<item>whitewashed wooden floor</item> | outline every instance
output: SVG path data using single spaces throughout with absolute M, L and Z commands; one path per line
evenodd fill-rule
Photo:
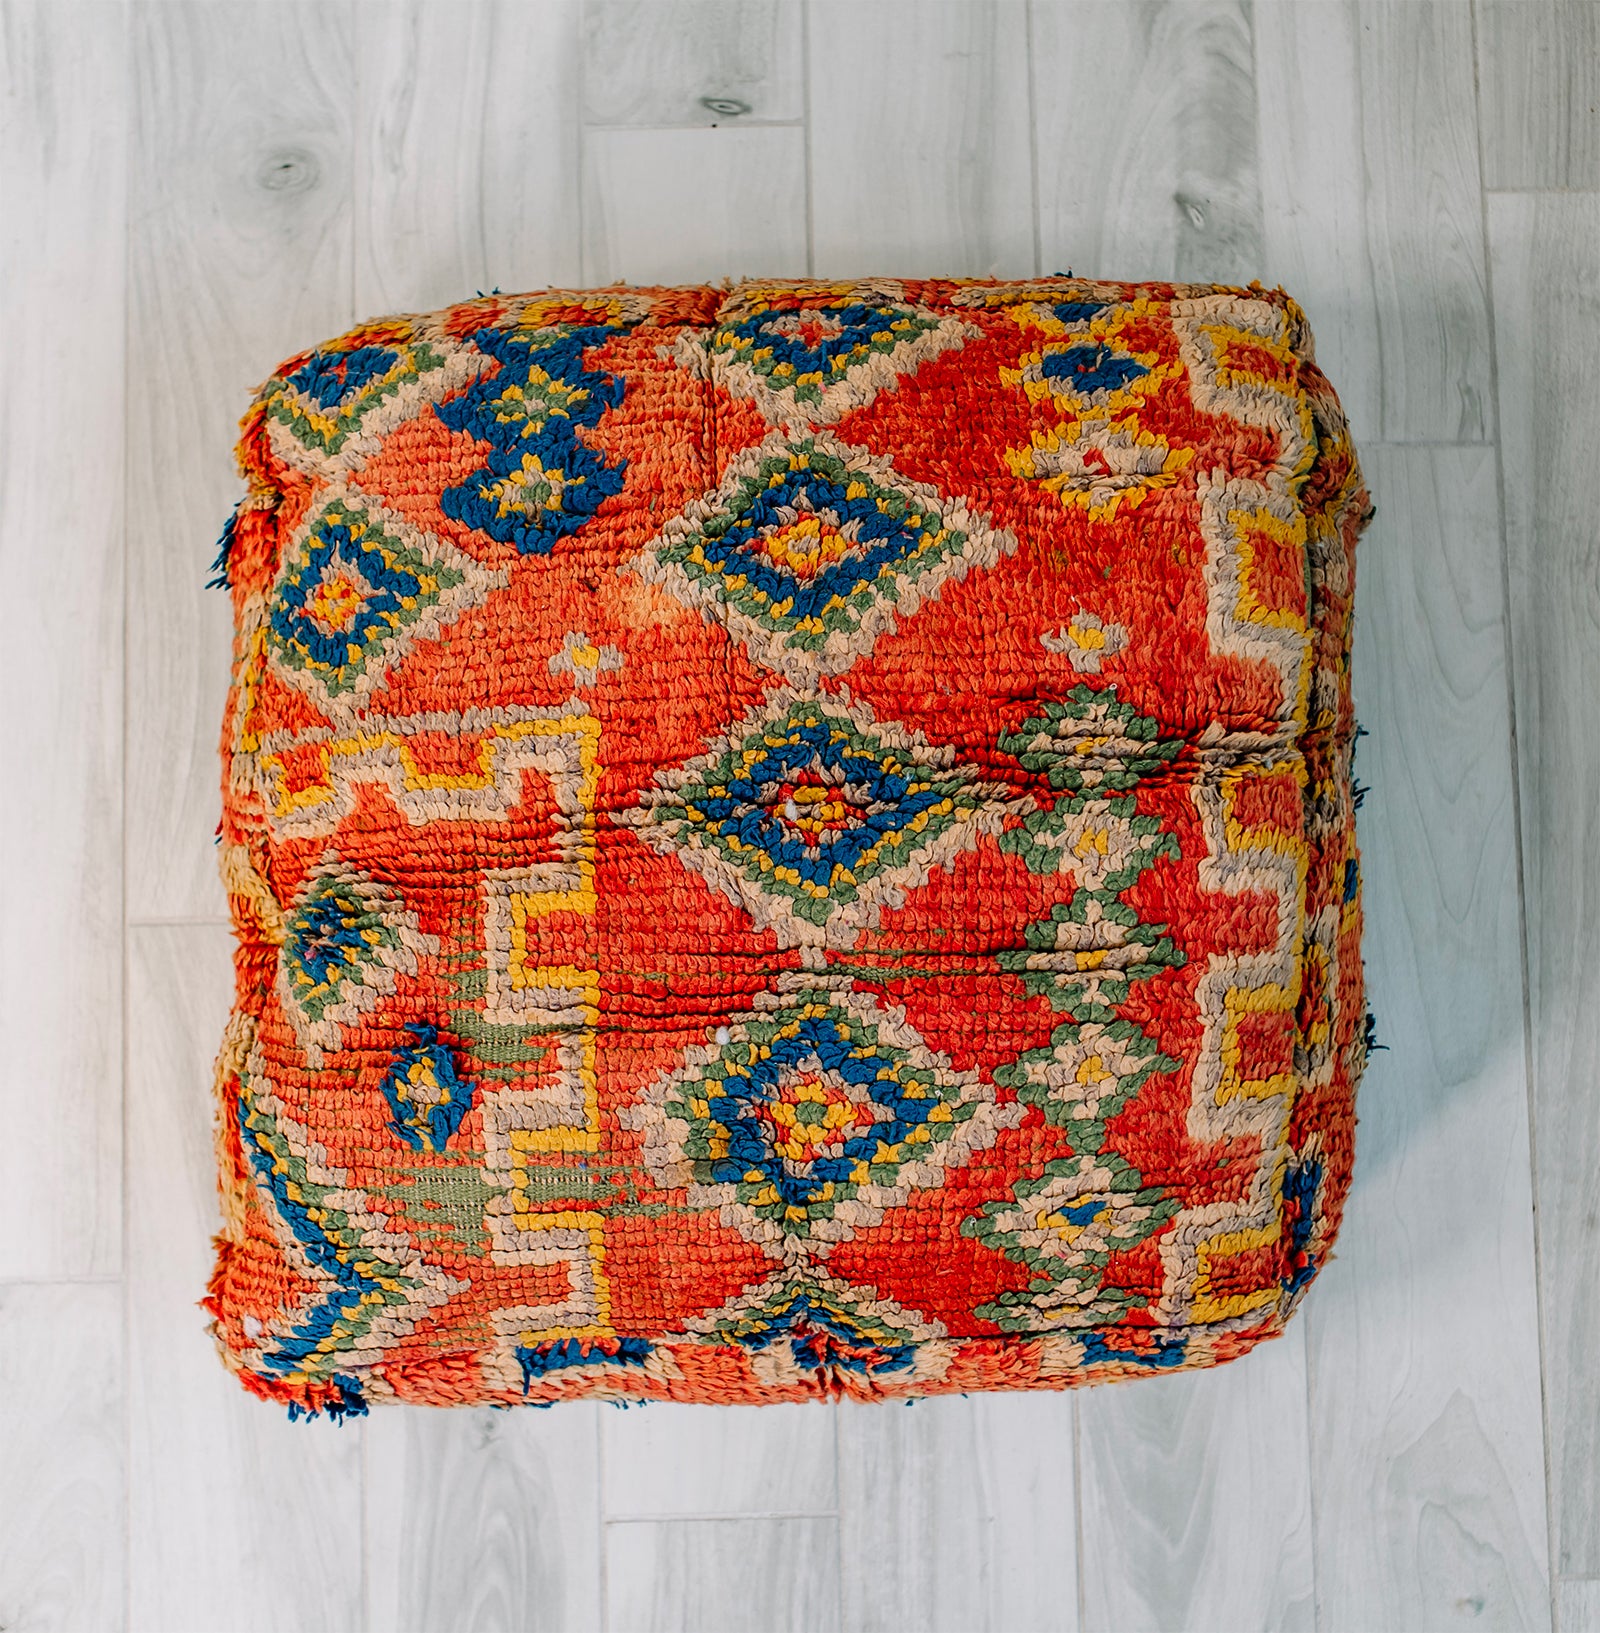
M 91 4 L 5 0 L 0 188 L 0 1630 L 792 1629 L 911 1630 L 1600 1629 L 1600 77 L 1600 12 L 1589 2 L 829 1 Z M 237 493 L 229 441 L 248 389 L 285 354 L 381 310 L 428 308 L 484 288 L 807 273 L 1029 274 L 1069 268 L 1092 276 L 1281 281 L 1305 304 L 1362 449 L 1379 512 L 1361 564 L 1359 655 L 1371 981 L 1384 1042 L 1363 1089 L 1359 1171 L 1340 1250 L 1288 1338 L 1221 1372 L 1069 1397 L 954 1398 L 901 1407 L 379 1413 L 360 1426 L 296 1426 L 239 1392 L 212 1357 L 198 1310 L 214 1222 L 207 1080 L 229 997 L 228 937 L 213 859 L 214 749 L 228 658 L 226 600 L 203 589 L 214 538 Z M 714 122 L 706 96 L 748 106 Z

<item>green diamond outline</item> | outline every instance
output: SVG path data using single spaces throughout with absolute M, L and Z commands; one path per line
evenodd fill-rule
M 814 429 L 802 434 L 780 429 L 734 458 L 718 488 L 693 500 L 629 563 L 630 569 L 712 620 L 722 622 L 756 662 L 796 684 L 847 670 L 927 603 L 974 570 L 988 570 L 1017 549 L 1017 538 L 959 497 L 952 498 L 902 475 L 888 460 Z M 932 517 L 913 553 L 880 568 L 807 621 L 792 620 L 752 579 L 708 558 L 706 544 L 727 534 L 758 497 L 796 469 L 796 461 L 841 486 L 862 485 L 881 512 L 896 519 Z

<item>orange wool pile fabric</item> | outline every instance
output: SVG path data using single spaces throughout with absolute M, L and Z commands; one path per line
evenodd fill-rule
M 1354 1092 L 1366 1057 L 1349 675 L 1354 543 L 1370 509 L 1343 419 L 1298 307 L 1280 291 L 1053 280 L 884 281 L 492 295 L 435 314 L 381 319 L 287 361 L 257 394 L 239 446 L 248 487 L 219 563 L 238 631 L 223 738 L 222 866 L 238 934 L 237 1001 L 217 1067 L 217 1131 L 224 1218 L 208 1305 L 226 1361 L 258 1395 L 337 1416 L 380 1400 L 508 1404 L 590 1396 L 732 1402 L 1063 1386 L 1224 1362 L 1279 1331 L 1329 1251 L 1351 1175 Z

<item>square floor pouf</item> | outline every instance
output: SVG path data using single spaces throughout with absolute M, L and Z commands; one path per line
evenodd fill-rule
M 1366 1057 L 1348 671 L 1355 541 L 1370 509 L 1342 416 L 1296 304 L 1280 291 L 1059 280 L 866 282 L 492 295 L 429 316 L 382 319 L 288 361 L 257 394 L 240 445 L 249 490 L 222 543 L 238 633 L 223 739 L 222 867 L 238 935 L 237 998 L 216 1075 L 223 1223 L 208 1304 L 225 1361 L 261 1396 L 336 1417 L 375 1401 L 514 1404 L 588 1396 L 742 1402 L 1076 1385 L 1218 1363 L 1277 1333 L 1329 1252 L 1351 1173 L 1354 1091 Z

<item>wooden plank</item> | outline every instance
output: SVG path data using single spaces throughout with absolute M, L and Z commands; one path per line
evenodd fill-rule
M 979 275 L 1026 278 L 1035 272 L 1028 88 L 1027 7 L 998 0 L 971 0 L 955 7 L 908 0 L 813 0 L 809 20 L 811 185 L 816 270 L 820 276 L 889 275 Z
M 1362 1090 L 1355 1182 L 1335 1259 L 1307 1303 L 1320 1626 L 1438 1628 L 1470 1617 L 1507 1629 L 1548 1626 L 1549 1600 L 1512 778 L 1495 462 L 1492 450 L 1370 447 L 1363 454 L 1379 517 L 1361 547 L 1355 673 L 1358 714 L 1370 730 L 1357 768 L 1373 789 L 1362 810 L 1368 987 L 1385 1051 L 1375 1054 Z
M 499 0 L 468 6 L 442 6 L 419 0 L 378 0 L 355 10 L 356 56 L 361 65 L 361 115 L 355 130 L 356 311 L 363 317 L 383 311 L 431 310 L 495 288 L 511 291 L 573 285 L 579 278 L 579 169 L 578 162 L 579 8 L 576 0 L 530 7 Z
M 1600 1633 L 1600 1578 L 1563 1578 L 1558 1582 L 1557 1603 L 1557 1633 Z
M 1080 1625 L 1074 1399 L 1066 1394 L 1018 1393 L 985 1395 L 973 1398 L 978 1478 L 985 1490 L 992 1522 L 988 1539 L 988 1573 L 985 1589 L 987 1625 L 998 1633 L 1076 1633 Z
M 1045 1393 L 973 1396 L 973 1434 L 976 1456 L 967 1479 L 982 1489 L 988 1521 L 983 1624 L 997 1633 L 1078 1633 L 1078 1482 L 1076 1478 L 1076 1419 L 1073 1396 Z
M 1147 1629 L 1246 1628 L 1312 1629 L 1314 1613 L 1310 1477 L 1306 1414 L 1304 1331 L 1298 1323 L 1282 1337 L 1217 1370 L 1085 1392 L 1079 1410 L 1084 1629 L 1129 1633 Z
M 725 277 L 803 275 L 806 265 L 804 132 L 794 125 L 738 128 L 661 130 L 593 129 L 585 134 L 584 281 L 590 285 L 624 281 L 640 284 L 718 281 Z
M 603 1622 L 597 1406 L 579 1403 L 548 1411 L 442 1410 L 391 1406 L 375 1411 L 366 1426 L 366 1567 L 369 1592 L 368 1626 L 384 1633 L 433 1633 L 454 1628 L 594 1629 Z
M 800 121 L 804 116 L 801 0 L 589 0 L 584 9 L 583 118 L 595 125 L 645 127 Z M 707 101 L 743 104 L 743 113 L 707 107 Z
M 1262 245 L 1250 20 L 1244 4 L 1154 0 L 1036 0 L 1032 8 L 1033 76 L 1042 270 L 1118 279 L 1247 282 L 1261 273 Z
M 1482 130 L 1484 185 L 1491 189 L 1594 189 L 1600 186 L 1600 8 L 1591 0 L 1476 0 L 1479 113 Z
M 226 911 L 211 841 L 220 810 L 217 745 L 229 662 L 230 620 L 226 596 L 204 589 L 216 537 L 242 490 L 230 453 L 236 422 L 253 388 L 283 357 L 342 330 L 353 320 L 350 198 L 354 75 L 347 6 L 177 3 L 135 7 L 133 35 L 135 114 L 131 163 L 128 475 L 127 909 L 130 919 L 219 916 Z
M 1378 334 L 1383 355 L 1381 430 L 1388 441 L 1472 442 L 1489 439 L 1490 366 L 1484 249 L 1482 238 L 1470 7 L 1447 0 L 1364 0 L 1359 9 L 1359 72 L 1370 250 L 1377 295 Z
M 1600 1577 L 1600 1368 L 1600 1214 L 1593 1203 L 1600 1170 L 1600 1120 L 1594 1115 L 1600 1074 L 1600 620 L 1594 591 L 1600 472 L 1593 449 L 1594 387 L 1600 359 L 1600 197 L 1550 194 L 1535 197 L 1491 196 L 1490 209 L 1519 757 L 1543 1302 L 1545 1393 L 1549 1423 L 1556 1574 Z
M 284 1410 L 249 1396 L 219 1361 L 197 1305 L 211 1271 L 211 1235 L 220 1227 L 212 1139 L 212 1063 L 232 998 L 231 935 L 219 925 L 134 927 L 129 936 L 129 1017 L 128 1176 L 129 1624 L 152 1633 L 246 1633 L 292 1627 L 353 1629 L 362 1625 L 361 1426 L 324 1419 L 290 1425 Z
M 894 1633 L 910 1626 L 936 1633 L 1077 1629 L 1072 1398 L 1063 1394 L 1014 1396 L 934 1397 L 908 1406 L 848 1403 L 839 1408 L 839 1477 L 844 1625 L 854 1633 Z
M 1359 22 L 1354 5 L 1317 3 L 1262 5 L 1253 11 L 1257 104 L 1263 219 L 1262 281 L 1283 285 L 1305 309 L 1315 333 L 1318 362 L 1335 386 L 1359 447 L 1380 435 L 1382 390 L 1378 304 L 1366 215 L 1366 180 L 1362 133 Z
M 120 1265 L 122 460 L 125 173 L 120 161 L 125 113 L 125 11 L 121 5 L 67 6 L 38 2 L 6 6 L 0 42 L 0 362 L 7 384 L 0 402 L 0 570 L 9 606 L 0 651 L 0 758 L 14 781 L 0 809 L 0 1119 L 13 1136 L 0 1143 L 0 1188 L 7 1224 L 0 1236 L 0 1278 L 113 1275 Z
M 663 1403 L 638 1412 L 608 1413 L 602 1421 L 607 1518 L 666 1517 L 832 1513 L 837 1507 L 835 1472 L 835 1412 L 809 1403 L 730 1408 Z
M 110 1281 L 0 1286 L 0 1466 L 7 1471 L 0 1494 L 0 1626 L 37 1633 L 122 1627 L 124 1474 L 123 1431 L 122 1300 L 120 1284 Z
M 1358 6 L 1350 0 L 1308 0 L 1301 4 L 1260 6 L 1253 12 L 1264 231 L 1263 279 L 1282 283 L 1305 306 L 1317 336 L 1319 360 L 1339 391 L 1358 441 L 1479 441 L 1488 438 L 1489 355 L 1473 97 L 1470 7 L 1432 1 Z
M 608 1626 L 620 1633 L 825 1633 L 840 1626 L 837 1523 L 831 1518 L 746 1519 L 730 1520 L 658 1520 L 609 1523 L 607 1527 Z

